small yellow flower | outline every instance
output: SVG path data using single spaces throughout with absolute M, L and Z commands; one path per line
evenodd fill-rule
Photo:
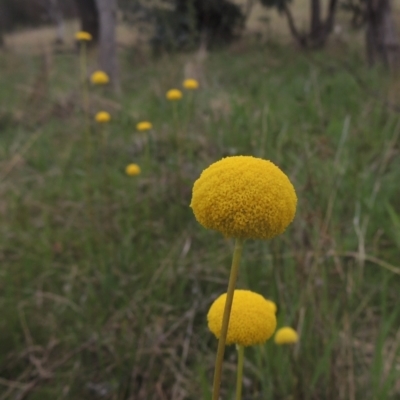
M 177 89 L 170 89 L 166 94 L 166 98 L 170 101 L 176 101 L 181 99 L 183 95 L 181 91 Z
M 261 295 L 248 290 L 235 290 L 233 300 L 228 329 L 226 345 L 235 344 L 245 346 L 249 346 L 263 343 L 272 336 L 276 328 L 276 317 L 270 303 Z M 207 316 L 209 330 L 219 339 L 226 299 L 226 293 L 218 297 L 211 306 Z
M 136 125 L 136 129 L 139 131 L 146 131 L 152 129 L 152 124 L 150 122 L 146 121 L 141 121 L 143 122 L 140 122 Z
M 91 79 L 92 84 L 99 85 L 109 84 L 109 76 L 103 71 L 99 71 L 101 70 L 97 71 L 96 71 L 93 73 L 92 74 L 90 79 Z
M 190 90 L 195 90 L 199 88 L 199 84 L 197 80 L 193 79 L 185 79 L 183 83 L 184 88 Z
M 111 120 L 111 116 L 108 112 L 102 111 L 100 112 L 98 112 L 95 117 L 96 122 L 101 123 L 107 123 Z
M 136 164 L 132 163 L 127 166 L 125 170 L 126 174 L 130 176 L 136 176 L 140 174 L 141 172 L 141 171 L 140 167 Z
M 92 39 L 92 35 L 89 33 L 84 31 L 80 31 L 75 34 L 75 39 L 79 41 L 91 41 Z
M 298 335 L 296 331 L 290 327 L 284 327 L 277 330 L 274 340 L 276 344 L 280 345 L 289 344 L 293 344 L 297 342 L 298 340 Z
M 295 216 L 297 201 L 295 190 L 288 177 L 275 165 L 269 161 L 249 156 L 231 156 L 214 163 L 204 170 L 194 184 L 192 194 L 191 207 L 198 222 L 206 228 L 220 231 L 225 237 L 263 239 L 269 239 L 284 232 Z

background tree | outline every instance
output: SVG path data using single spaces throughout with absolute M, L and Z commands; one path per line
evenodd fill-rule
M 289 4 L 291 0 L 261 0 L 262 4 L 267 7 L 274 7 L 281 13 L 285 14 L 287 19 L 289 28 L 292 35 L 296 41 L 301 47 L 316 48 L 322 47 L 326 42 L 333 30 L 338 3 L 338 0 L 329 0 L 328 6 L 325 18 L 323 18 L 321 0 L 310 0 L 310 27 L 308 32 L 301 32 L 297 29 L 295 21 L 290 9 Z
M 156 53 L 163 50 L 169 51 L 174 50 L 191 50 L 197 47 L 205 39 L 208 47 L 228 43 L 240 36 L 245 23 L 245 14 L 240 6 L 228 0 L 161 0 L 157 3 L 143 2 L 136 0 L 120 0 L 119 3 L 123 11 L 126 20 L 140 26 L 150 25 L 154 27 L 151 43 Z
M 49 12 L 55 24 L 56 28 L 56 42 L 59 43 L 63 43 L 65 38 L 65 31 L 63 14 L 62 10 L 60 6 L 59 0 L 49 0 Z
M 75 0 L 75 4 L 77 9 L 80 20 L 80 29 L 84 31 L 89 32 L 92 36 L 93 40 L 92 41 L 93 44 L 97 43 L 99 38 L 99 15 L 97 7 L 96 0 Z
M 100 25 L 99 57 L 100 68 L 106 72 L 110 77 L 113 87 L 117 92 L 119 89 L 118 83 L 117 62 L 117 50 L 116 35 L 117 13 L 117 0 L 96 0 Z
M 361 28 L 365 28 L 365 37 L 367 60 L 369 65 L 372 66 L 379 62 L 390 69 L 395 70 L 399 67 L 400 61 L 400 45 L 395 25 L 395 19 L 393 13 L 392 0 L 343 0 L 342 7 L 352 13 L 352 19 L 353 27 L 357 29 Z
M 373 65 L 379 60 L 387 67 L 394 69 L 399 66 L 399 43 L 395 27 L 395 23 L 393 13 L 391 0 L 368 0 L 366 10 L 366 20 L 367 24 L 366 29 L 366 46 L 369 65 Z

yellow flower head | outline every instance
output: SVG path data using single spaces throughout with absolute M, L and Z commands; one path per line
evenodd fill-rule
M 143 122 L 140 122 L 136 125 L 136 129 L 139 131 L 146 131 L 152 129 L 152 124 L 150 122 L 146 121 L 141 121 Z
M 183 95 L 181 91 L 177 89 L 170 89 L 166 94 L 166 96 L 167 100 L 172 101 L 176 101 L 181 99 Z
M 195 90 L 199 88 L 199 84 L 197 80 L 193 79 L 185 79 L 183 83 L 184 88 L 190 90 Z
M 125 170 L 127 175 L 132 176 L 136 176 L 140 174 L 141 172 L 141 171 L 140 167 L 136 164 L 132 163 L 127 166 Z
M 235 290 L 233 300 L 228 329 L 226 345 L 235 344 L 244 346 L 248 346 L 265 343 L 273 334 L 276 328 L 276 317 L 270 303 L 261 295 L 248 290 Z M 218 297 L 211 306 L 207 316 L 209 330 L 219 339 L 220 335 L 224 310 L 226 299 L 226 293 Z
M 297 198 L 294 188 L 287 176 L 272 162 L 250 156 L 231 156 L 214 163 L 204 170 L 193 186 L 191 207 L 198 222 L 206 228 L 217 230 L 227 237 L 241 238 L 268 239 L 282 233 L 295 217 Z
M 92 74 L 90 79 L 91 79 L 92 84 L 99 85 L 109 84 L 109 76 L 103 71 L 99 71 L 101 70 L 97 71 L 96 71 L 93 73 Z
M 75 39 L 78 41 L 91 41 L 92 39 L 92 35 L 89 33 L 84 31 L 80 31 L 75 34 Z
M 101 123 L 107 123 L 111 120 L 111 116 L 108 112 L 102 111 L 100 112 L 98 112 L 95 117 L 96 122 Z
M 266 299 L 266 301 L 269 305 L 274 313 L 275 315 L 277 312 L 277 305 L 273 301 Z
M 297 342 L 298 340 L 298 335 L 296 331 L 290 327 L 284 327 L 277 330 L 274 340 L 276 344 L 280 345 L 289 344 L 293 344 Z

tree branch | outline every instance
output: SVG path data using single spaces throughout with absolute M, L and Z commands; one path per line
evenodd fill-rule
M 306 45 L 306 39 L 304 35 L 300 34 L 295 25 L 292 13 L 291 12 L 286 3 L 285 1 L 284 3 L 283 10 L 287 18 L 288 23 L 290 31 L 292 35 L 296 40 L 301 47 L 305 47 Z

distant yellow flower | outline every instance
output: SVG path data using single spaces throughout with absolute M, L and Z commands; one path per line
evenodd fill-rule
M 136 176 L 140 174 L 141 172 L 141 171 L 140 167 L 136 164 L 132 163 L 127 166 L 125 172 L 126 170 L 126 174 L 130 176 Z
M 98 70 L 93 73 L 92 74 L 90 79 L 91 79 L 92 84 L 99 85 L 103 85 L 109 83 L 109 76 L 103 71 Z
M 290 327 L 284 327 L 277 330 L 274 340 L 276 344 L 280 345 L 287 344 L 293 344 L 297 342 L 298 340 L 298 335 L 296 331 Z
M 136 125 L 136 129 L 139 131 L 146 131 L 152 129 L 152 124 L 150 122 L 146 121 L 141 121 L 143 122 L 140 122 Z
M 166 98 L 170 101 L 176 101 L 181 99 L 183 95 L 181 91 L 177 89 L 170 89 L 166 94 Z
M 193 186 L 192 199 L 190 205 L 198 222 L 206 228 L 217 230 L 227 237 L 241 238 L 268 239 L 284 232 L 295 216 L 297 201 L 295 190 L 288 177 L 272 162 L 250 156 L 231 156 L 214 163 L 204 170 Z
M 91 41 L 92 39 L 92 35 L 89 33 L 84 31 L 80 31 L 75 34 L 75 39 L 79 41 Z
M 108 112 L 102 111 L 100 112 L 98 112 L 95 117 L 96 122 L 101 123 L 106 123 L 110 121 L 111 120 L 111 116 Z
M 249 346 L 263 343 L 272 336 L 276 328 L 276 316 L 267 300 L 261 295 L 248 290 L 235 290 L 233 300 L 228 329 L 226 345 L 235 344 L 245 346 Z M 220 337 L 223 316 L 226 299 L 226 293 L 218 297 L 211 306 L 207 316 L 208 326 L 211 332 L 218 338 Z
M 183 83 L 184 88 L 190 90 L 195 90 L 199 88 L 199 84 L 197 80 L 193 79 L 185 79 Z

